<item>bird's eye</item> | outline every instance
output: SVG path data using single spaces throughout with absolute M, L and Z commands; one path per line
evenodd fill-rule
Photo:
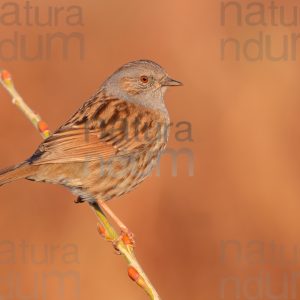
M 149 79 L 148 76 L 143 75 L 143 76 L 140 77 L 140 81 L 144 84 L 148 83 Z

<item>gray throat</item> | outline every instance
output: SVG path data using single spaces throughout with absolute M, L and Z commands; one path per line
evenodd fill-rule
M 123 99 L 127 101 L 136 105 L 140 105 L 154 110 L 158 110 L 162 112 L 168 120 L 169 116 L 168 111 L 165 105 L 164 99 L 164 95 L 166 91 L 166 87 L 160 88 L 149 93 L 144 93 L 136 95 L 130 95 L 127 93 L 121 90 L 113 88 L 111 85 L 106 85 L 104 88 L 106 92 L 107 95 L 121 99 Z

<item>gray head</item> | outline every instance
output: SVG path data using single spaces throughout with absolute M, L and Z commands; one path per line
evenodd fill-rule
M 153 61 L 147 60 L 138 60 L 126 64 L 119 69 L 109 77 L 103 85 L 107 94 L 138 104 L 151 108 L 158 109 L 165 111 L 166 110 L 163 99 L 165 93 L 168 87 L 173 86 L 178 86 L 183 85 L 178 81 L 171 79 L 163 68 Z

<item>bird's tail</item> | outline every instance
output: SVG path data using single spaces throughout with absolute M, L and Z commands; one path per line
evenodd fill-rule
M 26 162 L 1 170 L 0 171 L 0 186 L 17 180 L 25 178 L 31 175 L 33 175 L 34 171 L 35 168 L 34 168 L 25 161 Z

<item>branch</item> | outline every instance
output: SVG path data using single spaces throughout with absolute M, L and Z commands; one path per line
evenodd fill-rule
M 152 300 L 161 300 L 158 294 L 135 257 L 133 244 L 129 237 L 125 235 L 119 235 L 102 212 L 98 203 L 90 204 L 97 217 L 99 222 L 97 226 L 99 234 L 107 241 L 112 242 L 114 247 L 126 260 L 128 264 L 128 276 L 147 293 Z M 51 134 L 46 123 L 42 120 L 40 116 L 33 112 L 29 106 L 24 101 L 15 88 L 9 72 L 5 70 L 0 70 L 0 82 L 12 97 L 12 103 L 16 105 L 20 109 L 39 132 L 44 139 L 48 138 Z

